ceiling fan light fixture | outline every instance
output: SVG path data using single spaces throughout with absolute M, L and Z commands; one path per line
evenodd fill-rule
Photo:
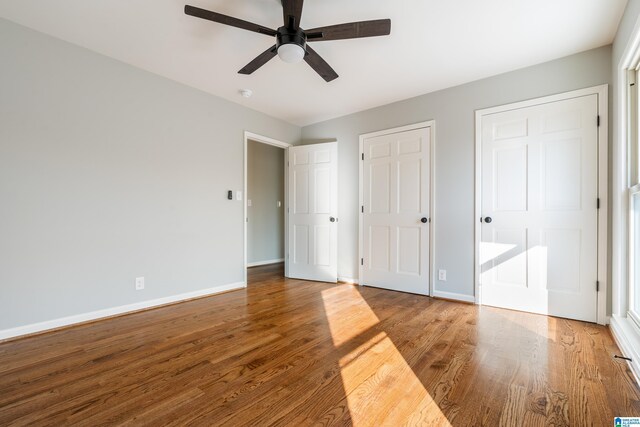
M 305 54 L 305 50 L 302 46 L 292 43 L 288 43 L 279 46 L 277 52 L 280 59 L 285 62 L 290 63 L 297 63 L 301 62 L 304 58 Z
M 284 25 L 276 30 L 264 26 L 226 15 L 185 4 L 184 14 L 207 20 L 276 38 L 276 44 L 267 49 L 238 71 L 239 74 L 250 75 L 278 55 L 282 61 L 289 63 L 297 63 L 303 60 L 328 83 L 339 76 L 324 59 L 313 49 L 308 45 L 307 41 L 313 42 L 352 39 L 389 35 L 391 31 L 391 19 L 382 19 L 353 22 L 310 29 L 305 31 L 299 26 L 301 18 L 304 0 L 281 0 L 283 11 Z

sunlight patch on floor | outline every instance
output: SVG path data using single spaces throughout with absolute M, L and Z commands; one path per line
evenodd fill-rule
M 360 295 L 356 289 L 344 287 L 335 287 L 323 291 L 322 296 L 326 315 L 329 320 L 329 325 L 333 341 L 335 348 L 359 335 L 364 331 L 368 330 L 379 323 L 379 319 L 366 302 Z M 336 293 L 346 291 L 351 292 L 357 297 L 358 301 L 355 305 L 350 301 L 349 316 L 345 318 L 341 315 L 342 311 L 340 306 L 334 303 L 328 304 L 327 301 L 336 301 Z M 355 306 L 357 310 L 352 309 Z
M 357 304 L 362 307 L 356 316 L 342 316 L 342 312 L 332 307 L 329 298 L 322 294 L 326 313 L 336 350 L 340 355 L 339 363 L 343 385 L 353 426 L 408 425 L 427 425 L 450 426 L 449 422 L 385 331 L 375 331 L 380 321 L 359 293 L 356 297 L 362 301 Z M 389 399 L 390 394 L 394 399 Z

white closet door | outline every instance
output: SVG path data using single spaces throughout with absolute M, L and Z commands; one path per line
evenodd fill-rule
M 597 310 L 597 201 L 598 167 L 597 94 L 513 110 L 484 116 L 482 123 L 482 216 L 480 252 L 481 276 L 481 304 L 595 322 Z
M 289 277 L 329 282 L 337 282 L 337 142 L 292 147 L 289 149 L 289 171 L 288 175 L 289 185 L 289 240 L 288 269 Z
M 419 129 L 364 139 L 363 182 L 363 225 L 362 284 L 394 290 L 426 295 L 429 293 L 430 191 L 430 158 L 431 128 Z

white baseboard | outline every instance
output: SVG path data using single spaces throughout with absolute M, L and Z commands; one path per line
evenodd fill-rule
M 609 326 L 613 337 L 624 356 L 633 359 L 629 364 L 638 384 L 640 384 L 640 335 L 631 323 L 632 320 L 614 315 L 611 317 L 611 321 Z
M 359 282 L 357 279 L 344 277 L 338 277 L 338 281 L 341 282 L 343 282 L 349 284 L 359 284 Z
M 279 258 L 281 259 L 276 259 L 260 261 L 255 262 L 247 263 L 247 267 L 252 267 L 266 265 L 284 262 L 284 258 Z
M 169 304 L 200 297 L 207 296 L 238 289 L 246 287 L 244 281 L 230 284 L 218 286 L 210 288 L 166 297 L 129 304 L 61 318 L 31 324 L 8 329 L 0 330 L 0 341 L 25 335 L 32 334 L 71 325 L 95 320 L 150 308 Z
M 447 292 L 443 291 L 436 290 L 434 289 L 432 297 L 436 297 L 443 298 L 447 299 L 460 301 L 464 302 L 473 303 L 475 304 L 475 297 L 463 294 Z

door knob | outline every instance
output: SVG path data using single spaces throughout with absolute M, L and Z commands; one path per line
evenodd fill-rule
M 329 218 L 330 222 L 334 222 L 337 220 L 335 219 L 337 218 L 331 217 Z
M 490 223 L 492 222 L 492 218 L 490 217 L 485 217 L 484 222 L 486 223 Z
M 422 223 L 426 223 L 428 222 L 428 218 L 424 217 L 422 219 L 421 217 L 421 221 Z

